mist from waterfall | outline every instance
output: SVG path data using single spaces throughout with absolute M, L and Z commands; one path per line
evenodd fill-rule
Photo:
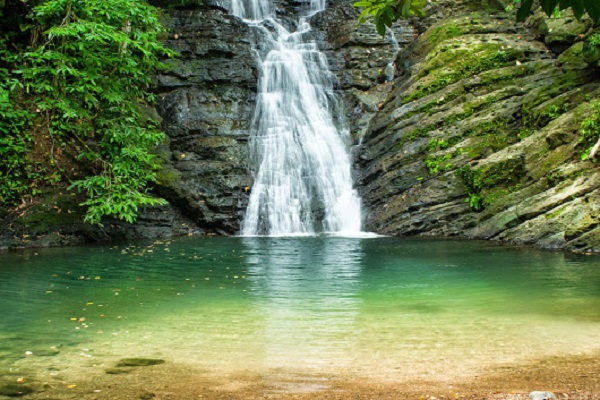
M 343 116 L 343 108 L 334 90 L 335 76 L 330 72 L 325 55 L 319 51 L 315 42 L 306 39 L 311 29 L 306 16 L 300 18 L 295 32 L 290 32 L 276 20 L 272 0 L 232 0 L 232 13 L 246 20 L 255 33 L 255 46 L 261 66 L 257 100 L 250 141 L 251 155 L 255 172 L 255 181 L 251 191 L 249 204 L 242 228 L 242 236 L 276 236 L 310 235 L 321 232 L 355 236 L 361 229 L 361 212 L 360 199 L 353 188 L 349 150 L 349 132 L 344 123 L 335 120 L 336 112 Z M 324 9 L 324 0 L 311 1 L 308 16 Z

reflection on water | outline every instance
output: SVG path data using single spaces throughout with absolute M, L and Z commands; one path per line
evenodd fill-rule
M 325 240 L 318 238 L 293 239 L 287 238 L 244 238 L 242 242 L 248 255 L 248 278 L 252 289 L 259 300 L 258 307 L 264 319 L 265 364 L 269 367 L 321 368 L 346 365 L 352 361 L 349 348 L 356 339 L 356 322 L 361 302 L 359 295 L 362 250 L 360 240 L 337 238 Z
M 100 373 L 124 357 L 157 357 L 223 374 L 241 371 L 264 373 L 275 370 L 298 374 L 320 372 L 394 380 L 428 377 L 449 379 L 500 363 L 522 362 L 546 356 L 589 354 L 600 349 L 600 260 L 596 258 L 457 241 L 378 238 L 307 237 L 303 238 L 249 238 L 185 239 L 128 246 L 38 250 L 0 254 L 0 374 L 18 374 L 26 371 L 31 376 L 76 376 Z

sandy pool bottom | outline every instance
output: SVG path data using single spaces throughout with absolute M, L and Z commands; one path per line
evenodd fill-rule
M 351 374 L 304 373 L 287 369 L 273 370 L 259 374 L 251 371 L 228 373 L 198 369 L 198 367 L 171 363 L 126 369 L 122 374 L 109 374 L 101 367 L 85 376 L 71 377 L 67 374 L 46 375 L 43 382 L 27 382 L 35 391 L 22 397 L 28 399 L 56 400 L 63 399 L 104 400 L 112 399 L 169 400 L 212 399 L 337 399 L 341 400 L 382 399 L 529 399 L 528 394 L 533 390 L 552 391 L 561 399 L 600 399 L 600 353 L 578 356 L 550 357 L 519 364 L 509 364 L 494 366 L 472 375 L 453 374 L 426 377 L 370 376 Z

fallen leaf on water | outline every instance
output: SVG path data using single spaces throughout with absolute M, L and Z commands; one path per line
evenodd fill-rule
M 27 381 L 26 378 L 22 377 L 19 378 L 15 381 L 20 384 L 22 384 L 26 382 Z
M 71 389 L 75 388 L 78 386 L 75 384 L 70 384 L 66 386 L 68 387 L 66 388 Z

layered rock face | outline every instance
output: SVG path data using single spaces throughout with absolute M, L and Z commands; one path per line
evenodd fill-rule
M 568 15 L 552 20 L 536 14 L 525 27 L 492 3 L 464 0 L 439 0 L 428 18 L 398 23 L 393 30 L 398 46 L 393 45 L 390 36 L 379 38 L 371 24 L 356 26 L 358 14 L 349 1 L 331 1 L 327 10 L 311 17 L 312 37 L 327 56 L 346 108 L 338 114 L 353 132 L 356 180 L 365 208 L 365 229 L 389 235 L 442 235 L 494 240 L 579 251 L 600 251 L 600 171 L 597 163 L 580 158 L 588 143 L 581 142 L 582 122 L 600 119 L 600 71 L 587 64 L 581 36 L 591 28 L 587 21 L 578 22 Z M 235 234 L 239 231 L 252 185 L 248 144 L 259 73 L 248 26 L 222 8 L 209 5 L 202 9 L 169 11 L 167 45 L 180 53 L 170 70 L 158 76 L 157 110 L 170 141 L 158 151 L 163 164 L 156 191 L 172 204 L 143 211 L 135 225 L 106 219 L 103 230 L 82 223 L 82 211 L 74 198 L 57 193 L 35 212 L 17 210 L 2 219 L 10 232 L 0 246 L 60 245 L 112 238 L 137 238 L 199 233 Z M 303 11 L 303 2 L 288 1 L 277 4 L 278 13 L 286 16 Z
M 406 66 L 403 77 L 396 79 L 393 90 L 370 123 L 358 154 L 360 173 L 358 181 L 368 213 L 366 226 L 368 230 L 393 235 L 443 235 L 496 240 L 554 248 L 582 251 L 600 251 L 600 170 L 597 163 L 582 159 L 581 155 L 585 148 L 580 132 L 583 120 L 598 118 L 599 106 L 593 101 L 600 96 L 600 73 L 583 62 L 582 43 L 575 43 L 590 26 L 566 15 L 557 20 L 549 20 L 540 15 L 532 19 L 532 31 L 514 23 L 514 16 L 488 9 L 472 10 L 465 8 L 462 15 L 446 16 L 428 28 L 401 56 Z
M 248 203 L 248 195 L 253 183 L 250 169 L 248 141 L 255 103 L 258 78 L 257 61 L 253 53 L 252 32 L 242 21 L 215 5 L 204 9 L 170 11 L 167 26 L 170 32 L 166 45 L 179 53 L 180 57 L 171 63 L 172 69 L 158 77 L 158 112 L 163 121 L 163 128 L 171 140 L 162 150 L 163 168 L 159 176 L 158 193 L 189 218 L 205 233 L 234 234 L 238 232 Z M 380 38 L 371 26 L 365 25 L 356 30 L 357 11 L 347 2 L 334 3 L 325 11 L 310 18 L 313 30 L 310 34 L 326 54 L 333 73 L 338 77 L 340 94 L 345 98 L 345 110 L 337 110 L 337 116 L 343 120 L 347 114 L 354 137 L 360 137 L 366 128 L 366 124 L 390 90 L 392 84 L 378 85 L 386 81 L 386 66 L 395 59 L 395 50 L 390 38 Z M 288 24 L 293 25 L 297 14 L 306 12 L 306 6 L 296 2 L 282 2 L 277 4 L 277 13 L 287 17 Z M 414 30 L 406 24 L 395 29 L 397 40 L 402 47 L 413 40 Z
M 251 184 L 251 177 L 248 168 L 248 138 L 253 109 L 257 79 L 256 62 L 252 52 L 248 27 L 238 19 L 217 8 L 200 10 L 177 10 L 170 12 L 167 26 L 170 32 L 166 45 L 181 55 L 171 63 L 171 69 L 158 77 L 157 111 L 163 119 L 163 128 L 171 140 L 168 148 L 163 149 L 163 169 L 158 177 L 159 183 L 158 192 L 198 225 L 205 232 L 232 234 L 237 232 L 248 200 L 248 189 Z

